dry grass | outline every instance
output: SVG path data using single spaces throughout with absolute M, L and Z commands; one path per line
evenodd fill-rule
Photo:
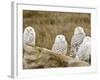
M 24 10 L 23 13 L 23 22 L 24 28 L 28 26 L 32 26 L 35 30 L 36 34 L 36 46 L 43 47 L 49 49 L 51 49 L 55 39 L 56 35 L 61 34 L 65 35 L 66 37 L 66 39 L 68 42 L 69 49 L 68 50 L 69 52 L 70 46 L 70 44 L 71 38 L 73 34 L 75 27 L 80 26 L 82 26 L 84 29 L 87 35 L 91 36 L 91 20 L 90 22 L 91 15 L 87 13 L 72 13 L 56 12 L 52 12 L 38 11 L 34 11 Z

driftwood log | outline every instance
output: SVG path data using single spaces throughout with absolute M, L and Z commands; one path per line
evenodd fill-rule
M 69 56 L 64 55 L 55 53 L 50 50 L 46 49 L 47 48 L 34 47 L 26 45 L 24 45 L 23 61 L 23 69 L 30 69 L 45 68 L 60 67 L 79 67 L 84 66 L 88 66 L 90 65 L 86 62 L 82 61 L 80 61 Z

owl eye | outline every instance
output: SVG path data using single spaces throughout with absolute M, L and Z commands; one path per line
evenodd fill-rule
M 26 29 L 27 32 L 30 32 L 28 31 L 30 30 Z
M 58 38 L 60 38 L 59 36 Z
M 29 30 L 32 31 L 32 29 Z
M 77 30 L 80 31 L 80 29 Z

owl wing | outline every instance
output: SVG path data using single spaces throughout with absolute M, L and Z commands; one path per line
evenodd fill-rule
M 54 43 L 53 48 L 52 46 L 52 51 L 57 52 L 59 45 L 59 43 Z
M 84 34 L 77 34 L 73 36 L 71 40 L 71 46 L 73 47 L 77 47 L 82 43 L 85 36 Z
M 89 48 L 90 50 L 90 46 L 89 45 L 84 43 L 85 44 L 81 44 L 79 49 L 77 53 L 77 55 L 81 60 L 85 60 L 89 58 L 90 52 Z
M 24 43 L 28 43 L 29 42 L 29 38 L 28 34 L 24 32 L 23 36 L 24 40 Z

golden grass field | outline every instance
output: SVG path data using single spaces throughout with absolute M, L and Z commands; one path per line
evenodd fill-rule
M 49 49 L 51 49 L 55 39 L 56 35 L 61 34 L 65 35 L 66 39 L 68 42 L 68 52 L 70 48 L 71 38 L 74 32 L 75 27 L 80 26 L 82 26 L 84 29 L 86 33 L 86 35 L 92 36 L 91 35 L 91 15 L 88 13 L 73 13 L 65 12 L 67 13 L 63 12 L 54 12 L 38 11 L 34 11 L 24 10 L 23 13 L 23 22 L 24 28 L 28 26 L 32 26 L 35 30 L 36 34 L 36 46 L 43 47 Z

